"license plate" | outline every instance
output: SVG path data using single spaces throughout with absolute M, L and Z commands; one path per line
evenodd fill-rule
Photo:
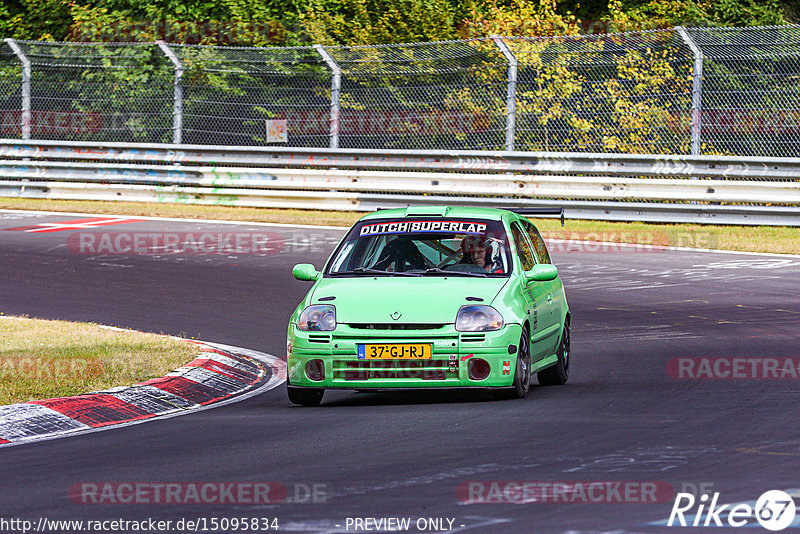
M 427 359 L 432 359 L 432 344 L 428 343 L 421 344 L 357 344 L 358 359 L 402 359 L 406 360 Z

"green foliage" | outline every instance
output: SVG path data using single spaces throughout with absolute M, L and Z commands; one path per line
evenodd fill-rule
M 337 3 L 335 9 L 321 1 L 317 0 L 310 7 L 309 11 L 299 16 L 303 27 L 312 41 L 324 44 L 380 44 L 402 42 L 413 42 L 447 40 L 457 38 L 455 12 L 447 0 L 343 0 Z
M 611 15 L 621 15 L 638 22 L 648 21 L 656 25 L 665 26 L 681 25 L 687 26 L 760 26 L 784 24 L 788 22 L 789 2 L 783 4 L 778 0 L 634 0 L 624 3 L 622 8 Z
M 142 41 L 164 38 L 171 42 L 265 46 L 307 44 L 311 42 L 353 45 L 446 40 L 469 36 L 483 36 L 495 33 L 509 35 L 542 35 L 575 34 L 583 24 L 585 32 L 591 21 L 601 21 L 592 28 L 610 30 L 635 26 L 660 27 L 676 25 L 727 26 L 772 25 L 798 21 L 800 12 L 794 0 L 587 0 L 581 3 L 551 0 L 162 0 L 8 0 L 0 4 L 0 34 L 21 39 L 44 40 L 84 40 L 93 39 Z
M 71 23 L 70 8 L 64 0 L 13 0 L 0 4 L 0 31 L 3 37 L 11 37 L 21 39 L 52 40 L 62 40 L 66 38 Z
M 577 35 L 579 31 L 576 18 L 569 11 L 563 12 L 557 9 L 556 0 L 541 0 L 537 1 L 519 0 L 510 4 L 502 4 L 495 0 L 485 0 L 482 4 L 473 9 L 470 19 L 465 21 L 464 32 L 466 37 L 477 37 L 493 35 L 533 37 L 559 35 Z

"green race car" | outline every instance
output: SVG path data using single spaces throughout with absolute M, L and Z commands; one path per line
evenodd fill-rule
M 320 404 L 325 389 L 379 390 L 419 388 L 489 388 L 496 398 L 524 398 L 528 393 L 531 374 L 536 372 L 540 385 L 561 385 L 567 382 L 570 365 L 570 313 L 562 284 L 537 227 L 518 213 L 501 209 L 468 207 L 412 207 L 377 211 L 361 218 L 339 243 L 321 273 L 311 264 L 298 264 L 293 269 L 294 278 L 315 283 L 290 318 L 287 341 L 287 387 L 291 403 L 309 406 Z

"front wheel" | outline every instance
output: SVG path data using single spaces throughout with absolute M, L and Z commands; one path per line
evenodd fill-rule
M 317 406 L 321 403 L 325 390 L 321 388 L 299 388 L 291 386 L 287 386 L 288 397 L 290 402 L 297 405 L 308 406 Z
M 530 369 L 530 362 L 529 339 L 527 329 L 523 327 L 523 331 L 520 339 L 515 372 L 512 388 L 492 390 L 492 394 L 495 399 L 502 400 L 526 397 L 529 391 L 531 374 Z
M 541 371 L 537 375 L 538 381 L 540 385 L 548 386 L 553 385 L 563 385 L 568 381 L 571 352 L 570 354 L 570 334 L 569 323 L 565 322 L 559 347 L 557 353 L 557 364 Z

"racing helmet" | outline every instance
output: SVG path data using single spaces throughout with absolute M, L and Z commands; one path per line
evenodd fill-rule
M 462 239 L 461 244 L 461 248 L 462 252 L 465 256 L 470 253 L 479 249 L 487 249 L 487 238 L 483 235 L 467 235 Z
M 483 250 L 485 251 L 485 266 L 491 266 L 498 272 L 505 272 L 505 263 L 502 251 L 502 246 L 501 241 L 491 236 L 485 235 L 468 235 L 462 239 L 461 244 L 462 257 L 468 261 L 472 252 Z

